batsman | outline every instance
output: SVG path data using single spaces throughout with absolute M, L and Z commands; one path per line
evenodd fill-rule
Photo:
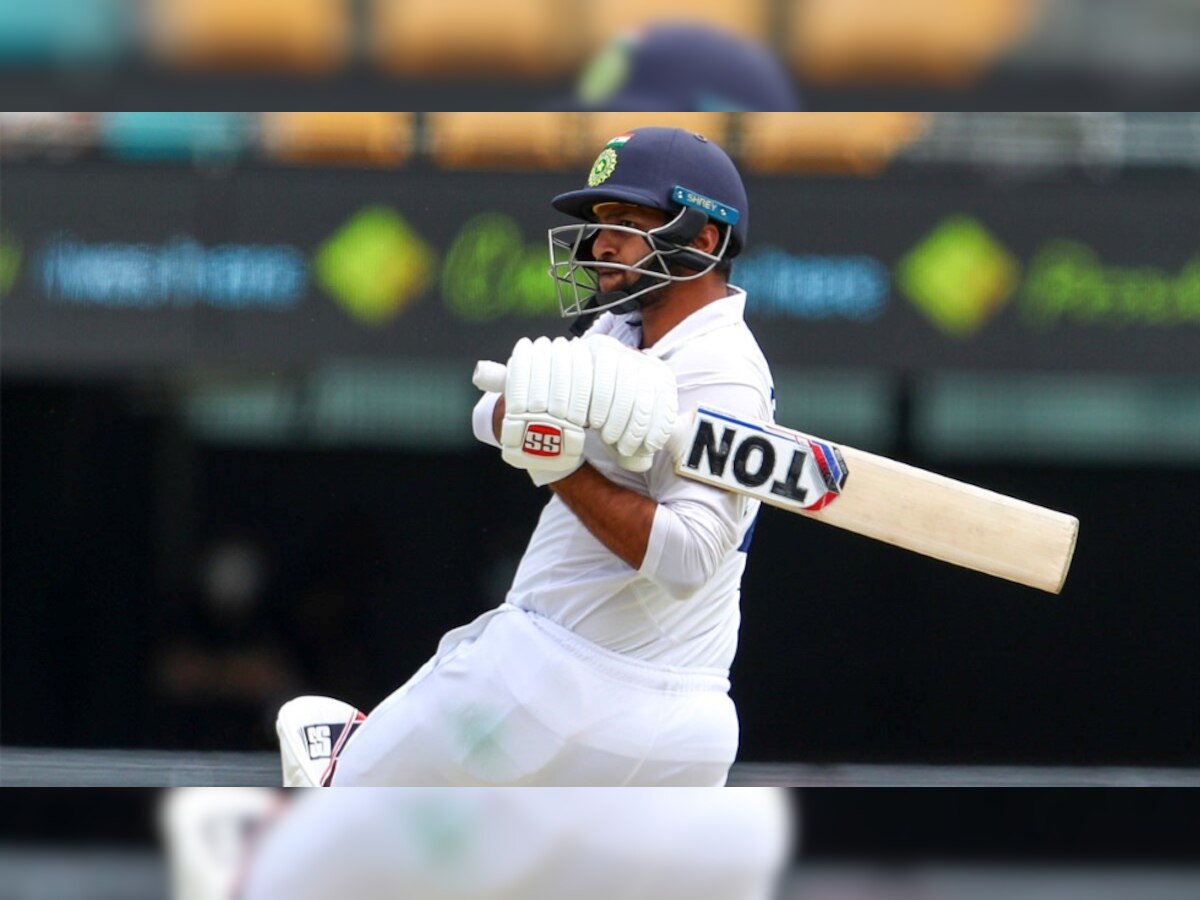
M 738 643 L 740 590 L 759 500 L 679 477 L 665 446 L 680 414 L 704 405 L 757 421 L 773 421 L 773 382 L 768 364 L 744 318 L 745 292 L 730 283 L 732 260 L 746 247 L 749 210 L 743 181 L 728 154 L 704 136 L 680 129 L 644 127 L 614 137 L 600 151 L 582 188 L 557 195 L 552 206 L 580 222 L 549 229 L 550 273 L 574 337 L 521 339 L 509 354 L 503 392 L 485 392 L 473 411 L 474 434 L 550 494 L 502 605 L 442 637 L 433 657 L 368 715 L 331 698 L 300 697 L 282 707 L 278 720 L 285 784 L 296 786 L 519 785 L 723 786 L 738 749 L 739 726 L 727 679 Z

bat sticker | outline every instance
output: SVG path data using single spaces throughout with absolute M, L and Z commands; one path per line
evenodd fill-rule
M 679 464 L 691 477 L 719 486 L 735 488 L 773 503 L 811 511 L 825 507 L 839 495 L 849 474 L 846 463 L 836 446 L 787 429 L 745 421 L 711 409 L 703 408 L 697 410 L 689 447 Z

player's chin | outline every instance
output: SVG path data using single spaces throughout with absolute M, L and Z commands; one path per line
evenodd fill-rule
M 628 290 L 630 287 L 629 273 L 623 270 L 611 270 L 607 271 L 601 270 L 598 276 L 598 287 L 601 292 L 608 292 L 624 290 Z

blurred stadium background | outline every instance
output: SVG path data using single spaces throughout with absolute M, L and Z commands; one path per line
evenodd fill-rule
M 0 83 L 34 106 L 168 106 L 167 97 L 213 98 L 230 91 L 248 106 L 290 106 L 295 91 L 321 106 L 371 105 L 445 109 L 538 109 L 572 94 L 590 59 L 607 58 L 633 31 L 665 22 L 698 22 L 757 44 L 776 59 L 800 88 L 805 109 L 820 110 L 904 108 L 1187 108 L 1200 94 L 1200 9 L 1190 0 L 956 0 L 742 0 L 734 5 L 723 0 L 510 0 L 502 4 L 473 0 L 45 0 L 0 6 Z M 780 109 L 753 103 L 714 107 L 697 98 L 691 109 Z
M 1076 561 L 1061 597 L 1048 596 L 765 510 L 744 584 L 742 645 L 732 676 L 744 737 L 734 783 L 1196 783 L 1200 760 L 1200 115 L 1139 113 L 217 113 L 8 113 L 0 117 L 0 407 L 2 415 L 3 691 L 0 780 L 7 784 L 268 783 L 275 775 L 271 721 L 278 701 L 301 692 L 331 693 L 369 709 L 420 665 L 444 631 L 500 601 L 544 497 L 469 435 L 473 361 L 503 355 L 519 335 L 563 332 L 545 269 L 550 196 L 578 182 L 604 139 L 638 123 L 684 123 L 727 145 L 745 171 L 754 209 L 750 251 L 734 265 L 734 281 L 750 289 L 749 317 L 776 371 L 780 422 L 1076 514 L 1082 522 Z

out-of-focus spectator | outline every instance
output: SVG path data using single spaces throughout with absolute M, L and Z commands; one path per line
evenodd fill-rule
M 1031 36 L 1017 61 L 1021 66 L 1051 74 L 1073 72 L 1106 77 L 1123 96 L 1140 89 L 1160 87 L 1172 81 L 1187 81 L 1194 85 L 1200 73 L 1200 5 L 1193 0 L 1140 0 L 1136 4 L 1123 0 L 1056 0 L 1042 3 L 1041 25 Z
M 293 694 L 299 681 L 298 667 L 271 617 L 269 563 L 264 549 L 254 536 L 233 532 L 220 535 L 203 552 L 194 584 L 185 589 L 176 608 L 168 612 L 168 622 L 152 660 L 151 685 L 156 696 L 151 718 L 154 741 L 162 746 L 172 745 L 196 749 L 243 749 L 269 746 L 273 741 L 273 715 L 280 701 Z
M 67 69 L 77 67 L 103 66 L 116 60 L 129 51 L 133 30 L 131 22 L 142 6 L 122 0 L 37 0 L 30 2 L 13 1 L 0 4 L 0 66 L 41 66 Z
M 1036 18 L 1036 0 L 957 0 L 953 4 L 935 0 L 811 0 L 795 6 L 788 36 L 791 64 L 807 80 L 829 83 L 871 82 L 965 86 L 984 72 L 1026 34 Z
M 174 160 L 219 161 L 230 160 L 243 150 L 251 135 L 251 119 L 247 114 L 235 112 L 157 112 L 122 111 L 103 113 L 100 127 L 106 152 L 118 158 L 129 160 Z
M 800 100 L 790 75 L 769 50 L 754 41 L 701 23 L 669 22 L 615 36 L 588 64 L 581 75 L 574 97 L 554 106 L 560 109 L 647 111 L 792 111 L 800 109 Z
M 45 157 L 61 161 L 74 159 L 88 152 L 95 145 L 97 132 L 96 114 L 85 112 L 36 112 L 0 111 L 0 154 L 7 158 Z
M 148 0 L 144 3 L 143 32 L 150 57 L 166 68 L 248 72 L 288 72 L 319 75 L 333 73 L 344 65 L 350 52 L 350 36 L 353 30 L 352 0 Z

